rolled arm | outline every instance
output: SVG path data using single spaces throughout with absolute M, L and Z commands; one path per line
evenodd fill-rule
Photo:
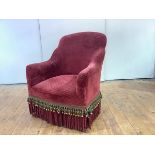
M 46 61 L 39 63 L 31 64 L 26 66 L 26 72 L 27 82 L 29 86 L 32 86 L 40 82 L 49 78 L 57 75 L 58 73 L 57 63 L 53 62 L 49 60 L 47 61 Z
M 91 97 L 91 95 L 97 94 L 95 93 L 99 91 L 100 75 L 100 68 L 101 70 L 100 66 L 94 63 L 90 63 L 87 68 L 86 68 L 79 73 L 77 79 L 76 91 L 77 95 L 86 100 L 86 99 Z

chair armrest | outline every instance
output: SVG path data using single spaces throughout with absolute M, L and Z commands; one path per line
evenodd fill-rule
M 98 64 L 94 63 L 90 63 L 87 68 L 86 68 L 79 73 L 77 79 L 76 92 L 79 97 L 85 100 L 95 97 L 95 93 L 96 95 L 99 91 L 100 83 L 100 74 L 101 74 L 100 72 L 101 68 Z
M 52 77 L 57 75 L 58 73 L 57 63 L 53 62 L 50 60 L 46 61 L 43 61 L 45 62 L 31 64 L 26 66 L 26 74 L 28 86 L 32 86 L 40 82 Z

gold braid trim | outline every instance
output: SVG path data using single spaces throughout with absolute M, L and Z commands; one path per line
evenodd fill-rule
M 57 111 L 59 113 L 61 112 L 65 114 L 77 116 L 81 117 L 85 116 L 89 117 L 87 116 L 91 115 L 93 110 L 97 107 L 100 102 L 102 97 L 101 93 L 99 93 L 99 95 L 90 103 L 88 107 L 76 106 L 69 105 L 71 106 L 59 104 L 45 101 L 38 98 L 37 97 L 29 96 L 27 100 L 28 102 L 34 104 L 35 106 L 39 106 L 41 108 L 45 109 L 49 111 Z

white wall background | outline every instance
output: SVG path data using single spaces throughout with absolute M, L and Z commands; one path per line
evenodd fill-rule
M 106 20 L 106 34 L 108 38 L 107 50 L 105 62 L 105 70 L 104 74 L 106 80 L 121 79 L 147 78 L 152 78 L 154 77 L 154 73 L 155 51 L 155 20 Z
M 37 20 L 0 20 L 0 84 L 24 83 L 26 82 L 25 66 L 30 63 L 38 62 L 41 61 L 41 52 L 39 35 L 38 22 Z
M 106 49 L 106 55 L 102 72 L 101 80 L 125 79 L 144 78 L 151 78 L 155 77 L 155 20 L 38 20 L 0 20 L 0 84 L 18 83 L 22 83 L 26 82 L 25 69 L 26 65 L 30 63 L 38 62 L 49 59 L 54 49 L 56 48 L 61 37 L 67 34 L 82 31 L 96 31 L 107 34 L 108 42 Z

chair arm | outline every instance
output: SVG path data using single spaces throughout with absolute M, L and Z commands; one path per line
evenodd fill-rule
M 32 86 L 40 82 L 52 77 L 57 75 L 58 73 L 57 63 L 51 62 L 53 61 L 47 60 L 49 61 L 43 61 L 45 62 L 31 64 L 26 66 L 26 72 L 27 82 L 29 86 Z
M 90 63 L 87 68 L 86 68 L 79 73 L 77 79 L 76 92 L 79 97 L 85 100 L 88 100 L 86 99 L 92 97 L 92 98 L 94 97 L 90 95 L 94 95 L 98 93 L 99 92 L 100 78 L 100 73 L 101 67 L 95 63 Z

